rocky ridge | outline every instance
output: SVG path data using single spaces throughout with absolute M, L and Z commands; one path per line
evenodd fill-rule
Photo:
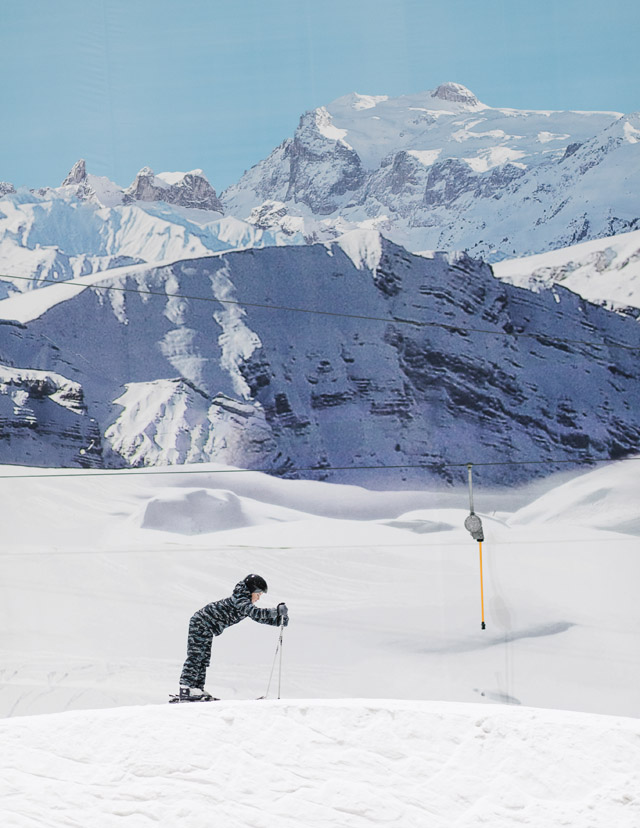
M 488 266 L 463 254 L 414 255 L 372 232 L 355 231 L 334 244 L 247 250 L 156 267 L 125 269 L 92 281 L 93 286 L 71 294 L 61 285 L 44 289 L 36 309 L 35 295 L 10 298 L 0 305 L 0 316 L 17 321 L 0 324 L 1 363 L 59 375 L 82 389 L 85 424 L 95 420 L 100 435 L 96 465 L 144 465 L 214 461 L 296 477 L 299 469 L 316 469 L 301 475 L 363 483 L 379 480 L 381 472 L 348 471 L 351 466 L 407 466 L 383 473 L 385 482 L 420 481 L 430 476 L 447 482 L 464 476 L 464 462 L 514 462 L 514 466 L 485 466 L 478 472 L 486 482 L 523 480 L 552 471 L 556 460 L 579 461 L 588 456 L 617 458 L 636 451 L 640 432 L 639 370 L 634 352 L 614 344 L 640 346 L 638 323 L 590 304 L 558 285 L 536 293 L 497 281 Z M 49 414 L 40 408 L 38 433 L 49 435 L 43 455 L 53 465 L 77 465 L 80 458 L 52 433 Z M 24 462 L 24 445 L 18 430 L 10 427 L 2 444 L 2 462 Z M 323 314 L 270 311 L 271 305 L 322 310 Z M 74 338 L 80 327 L 86 332 L 80 357 Z M 517 465 L 517 460 L 548 460 L 548 465 Z

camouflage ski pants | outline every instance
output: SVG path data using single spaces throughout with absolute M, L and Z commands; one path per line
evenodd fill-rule
M 180 678 L 180 684 L 184 686 L 193 687 L 204 689 L 206 671 L 210 664 L 212 640 L 214 632 L 211 626 L 204 621 L 196 614 L 190 619 L 188 636 L 187 655 Z

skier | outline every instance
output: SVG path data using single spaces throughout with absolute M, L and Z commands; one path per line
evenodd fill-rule
M 248 617 L 260 623 L 278 626 L 287 626 L 289 619 L 286 604 L 281 603 L 275 608 L 258 608 L 254 605 L 268 589 L 266 581 L 260 575 L 250 574 L 236 585 L 231 596 L 208 604 L 193 615 L 190 620 L 188 637 L 187 656 L 180 679 L 179 701 L 205 701 L 214 698 L 204 690 L 207 668 L 210 664 L 212 641 L 214 636 L 220 635 L 225 629 Z

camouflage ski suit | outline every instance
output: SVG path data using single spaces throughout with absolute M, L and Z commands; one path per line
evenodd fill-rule
M 212 640 L 227 628 L 248 617 L 260 623 L 277 626 L 279 622 L 278 610 L 274 608 L 257 608 L 251 601 L 251 592 L 242 580 L 235 586 L 232 596 L 210 603 L 195 613 L 190 620 L 188 637 L 187 656 L 180 679 L 180 685 L 203 689 L 206 677 L 206 671 L 210 664 Z

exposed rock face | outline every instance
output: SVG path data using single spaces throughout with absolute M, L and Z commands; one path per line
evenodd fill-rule
M 102 439 L 97 424 L 88 414 L 81 385 L 53 372 L 14 368 L 0 364 L 0 455 L 13 458 L 11 462 L 28 465 L 66 465 L 86 467 L 101 467 L 103 463 Z
M 286 146 L 284 154 L 289 164 L 288 186 L 285 199 L 304 203 L 320 215 L 328 214 L 345 204 L 345 198 L 357 191 L 365 182 L 365 174 L 357 153 L 340 136 L 331 123 L 331 119 L 326 109 L 321 108 L 302 117 L 294 139 Z
M 80 184 L 85 181 L 87 177 L 86 164 L 85 159 L 80 159 L 73 167 L 69 174 L 63 181 L 61 187 Z
M 164 173 L 157 175 L 148 167 L 144 167 L 137 175 L 134 181 L 124 192 L 124 203 L 130 203 L 134 201 L 161 201 L 179 206 L 221 212 L 225 210 L 202 170 L 196 170 L 186 173 Z
M 14 194 L 16 192 L 15 188 L 12 183 L 6 182 L 0 182 L 0 197 L 7 195 Z
M 355 233 L 334 244 L 244 251 L 104 277 L 111 291 L 88 289 L 63 298 L 19 325 L 0 325 L 0 352 L 7 362 L 71 374 L 82 387 L 87 414 L 97 421 L 105 448 L 104 463 L 147 464 L 213 460 L 295 476 L 297 469 L 316 469 L 316 476 L 334 480 L 393 485 L 409 479 L 416 484 L 430 475 L 448 481 L 467 472 L 444 464 L 513 462 L 513 466 L 482 466 L 477 474 L 487 483 L 523 480 L 555 470 L 554 460 L 577 460 L 591 456 L 617 458 L 636 451 L 640 434 L 640 370 L 635 353 L 608 343 L 640 346 L 640 329 L 636 322 L 587 303 L 561 286 L 535 293 L 498 281 L 487 265 L 463 255 L 416 256 L 372 233 L 363 237 Z M 349 466 L 429 465 L 429 469 L 376 472 L 348 471 Z M 23 455 L 0 443 L 3 462 L 24 462 Z M 53 419 L 42 445 L 63 445 Z M 58 449 L 57 465 L 73 464 L 73 454 Z M 315 314 L 270 309 L 275 305 L 322 311 Z M 117 288 L 150 290 L 154 295 L 123 294 Z M 548 460 L 548 465 L 517 465 L 524 460 Z
M 460 84 L 452 82 L 446 82 L 437 87 L 432 93 L 432 97 L 441 99 L 441 100 L 467 104 L 471 106 L 476 106 L 479 102 L 475 95 L 467 88 Z

